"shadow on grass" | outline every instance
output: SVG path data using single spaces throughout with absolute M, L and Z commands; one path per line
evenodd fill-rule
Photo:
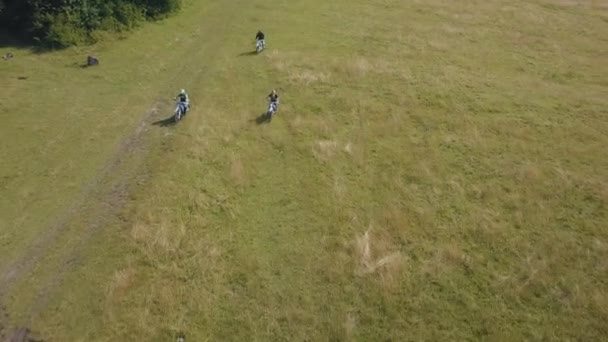
M 0 30 L 0 54 L 3 55 L 6 53 L 11 53 L 15 54 L 15 52 L 10 50 L 28 50 L 36 54 L 41 54 L 54 51 L 61 50 L 59 49 L 54 49 L 48 46 L 43 45 L 38 41 L 31 39 L 20 37 L 5 30 Z M 14 57 L 17 58 L 18 56 L 18 52 Z
M 64 66 L 67 68 L 77 68 L 81 69 L 98 68 L 102 65 L 100 64 L 94 65 L 90 65 L 85 62 L 84 63 L 80 62 L 73 62 L 69 63 L 66 63 Z
M 171 126 L 175 125 L 175 121 L 173 115 L 165 119 L 157 121 L 152 123 L 152 125 L 157 126 L 164 127 Z
M 272 119 L 271 118 L 271 117 L 265 112 L 253 120 L 257 125 L 266 124 L 270 123 Z
M 257 55 L 257 52 L 255 51 L 247 51 L 249 52 L 244 52 L 239 54 L 238 56 L 240 57 L 247 56 L 252 56 Z

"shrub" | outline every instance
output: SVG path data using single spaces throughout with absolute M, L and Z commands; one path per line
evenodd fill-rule
M 94 32 L 101 31 L 119 32 L 134 28 L 141 22 L 147 19 L 158 19 L 178 10 L 181 5 L 181 0 L 0 0 L 0 28 L 5 28 L 32 37 L 42 37 L 43 42 L 55 47 L 64 47 L 93 42 L 103 35 Z
M 74 20 L 74 18 L 64 13 L 59 14 L 51 17 L 49 19 L 48 31 L 45 38 L 46 43 L 51 45 L 53 47 L 57 47 L 61 48 L 84 43 L 88 41 L 86 31 L 77 27 L 78 21 Z
M 159 18 L 167 15 L 180 9 L 181 5 L 181 0 L 141 0 L 140 3 L 145 10 L 146 15 L 151 18 Z
M 142 8 L 130 3 L 121 3 L 116 6 L 113 16 L 120 24 L 122 29 L 129 29 L 133 28 L 138 25 L 141 21 L 145 20 L 144 11 Z

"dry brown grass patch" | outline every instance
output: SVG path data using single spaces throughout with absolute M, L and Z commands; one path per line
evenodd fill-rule
M 132 226 L 131 233 L 131 237 L 143 247 L 144 251 L 147 251 L 151 255 L 157 254 L 159 250 L 166 252 L 174 252 L 179 248 L 186 233 L 186 227 L 183 223 L 176 224 L 169 222 L 161 217 L 157 223 L 151 217 L 150 223 L 137 222 Z
M 451 244 L 449 245 L 443 246 L 437 249 L 431 258 L 427 260 L 423 263 L 423 272 L 432 276 L 439 276 L 443 274 L 459 268 L 468 267 L 470 263 L 470 257 L 465 253 L 456 245 Z
M 106 298 L 112 302 L 120 300 L 132 285 L 134 281 L 136 273 L 135 268 L 129 267 L 121 270 L 117 270 L 114 274 L 106 291 Z
M 316 142 L 313 146 L 313 153 L 316 158 L 320 160 L 325 161 L 329 160 L 334 156 L 336 152 L 338 147 L 338 142 L 331 140 L 321 140 Z
M 459 195 L 464 195 L 466 191 L 465 192 L 465 188 L 462 185 L 457 179 L 453 178 L 448 183 L 451 189 L 452 190 L 456 193 L 461 194 Z
M 270 64 L 274 66 L 278 71 L 284 71 L 288 69 L 288 65 L 283 55 L 279 50 L 273 49 L 272 50 L 267 52 L 264 56 L 269 60 Z
M 542 171 L 538 168 L 538 166 L 532 163 L 527 163 L 520 167 L 518 177 L 520 181 L 530 182 L 534 182 L 537 181 L 543 177 Z
M 354 337 L 354 333 L 357 324 L 356 319 L 352 314 L 347 314 L 344 324 L 344 327 L 345 337 L 347 341 L 352 341 Z
M 343 177 L 339 175 L 335 175 L 334 178 L 334 192 L 336 199 L 337 203 L 340 204 L 344 200 L 346 193 L 346 186 L 344 183 Z
M 546 286 L 546 282 L 551 278 L 551 270 L 549 258 L 543 257 L 533 254 L 528 254 L 518 263 L 513 265 L 513 269 L 510 273 L 498 276 L 498 285 L 506 291 L 517 297 L 523 296 L 529 293 L 530 289 L 533 289 Z
M 141 222 L 136 222 L 132 227 L 131 232 L 131 236 L 134 240 L 139 242 L 144 241 L 148 241 L 150 237 L 151 233 L 150 226 Z
M 335 157 L 341 151 L 347 155 L 352 157 L 356 157 L 357 155 L 354 145 L 350 142 L 343 144 L 338 142 L 334 140 L 317 140 L 312 147 L 313 154 L 319 161 L 326 161 L 330 160 Z
M 312 69 L 318 69 L 317 66 L 323 63 L 319 63 L 311 68 L 307 68 L 290 61 L 288 57 L 276 50 L 271 50 L 266 56 L 272 66 L 277 70 L 283 72 L 287 72 L 288 81 L 292 83 L 308 85 L 312 83 L 329 81 L 330 77 L 330 72 L 326 70 L 321 71 Z
M 290 82 L 300 84 L 308 85 L 312 83 L 321 82 L 325 82 L 330 78 L 329 73 L 320 72 L 316 72 L 309 70 L 294 70 L 293 71 L 291 67 L 288 73 L 288 78 Z
M 369 74 L 386 74 L 401 73 L 400 69 L 393 64 L 383 59 L 372 59 L 360 57 L 347 60 L 337 60 L 333 62 L 333 71 L 340 74 L 355 78 L 363 77 Z
M 356 239 L 356 248 L 358 259 L 358 267 L 355 274 L 362 275 L 378 273 L 382 276 L 391 276 L 391 273 L 398 271 L 401 257 L 399 252 L 388 252 L 390 245 L 390 241 L 387 241 L 386 237 L 380 238 L 375 234 L 376 239 L 372 239 L 372 235 L 370 233 L 371 227 L 361 236 Z M 392 271 L 387 273 L 387 270 Z
M 608 204 L 608 183 L 606 182 L 599 182 L 595 188 L 594 186 L 595 192 L 596 190 L 597 195 L 603 203 L 604 205 Z
M 527 255 L 524 265 L 521 265 L 519 272 L 516 277 L 512 279 L 515 291 L 519 294 L 525 291 L 527 288 L 536 283 L 542 278 L 542 274 L 547 268 L 547 264 L 546 259 L 542 258 L 535 257 L 531 255 Z
M 570 172 L 566 170 L 560 166 L 558 166 L 554 168 L 554 170 L 558 178 L 559 178 L 563 185 L 567 186 L 571 186 L 573 182 L 573 178 Z
M 354 154 L 353 153 L 353 146 L 351 142 L 347 142 L 344 147 L 344 152 L 348 153 L 350 155 Z

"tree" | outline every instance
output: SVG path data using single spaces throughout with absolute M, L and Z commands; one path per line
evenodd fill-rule
M 142 20 L 161 18 L 179 9 L 182 0 L 0 0 L 0 27 L 29 38 L 38 38 L 44 43 L 59 47 L 86 43 L 94 41 L 94 32 L 99 30 L 112 31 L 118 31 L 127 30 L 135 26 Z

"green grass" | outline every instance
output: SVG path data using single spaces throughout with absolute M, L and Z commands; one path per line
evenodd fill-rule
M 268 2 L 259 0 L 215 3 L 188 1 L 182 14 L 156 24 L 147 25 L 127 37 L 99 45 L 44 54 L 14 48 L 15 59 L 0 64 L 3 88 L 0 100 L 0 161 L 0 272 L 32 251 L 39 254 L 34 266 L 11 283 L 2 298 L 11 326 L 27 326 L 46 341 L 113 340 L 168 341 L 183 331 L 188 341 L 267 340 L 602 340 L 608 333 L 608 214 L 607 107 L 608 14 L 600 2 L 586 1 L 432 1 L 358 0 Z M 178 126 L 160 127 L 149 123 L 166 118 L 171 111 L 170 97 L 182 86 L 190 90 L 194 111 Z M 254 120 L 266 109 L 265 94 L 278 87 L 283 99 L 273 123 L 258 125 Z M 243 55 L 254 48 L 253 36 L 259 27 L 267 33 L 267 50 L 260 56 Z M 102 66 L 87 70 L 73 65 L 89 53 L 99 54 Z M 31 249 L 37 238 L 49 235 L 48 247 Z M 146 126 L 136 135 L 142 117 Z

